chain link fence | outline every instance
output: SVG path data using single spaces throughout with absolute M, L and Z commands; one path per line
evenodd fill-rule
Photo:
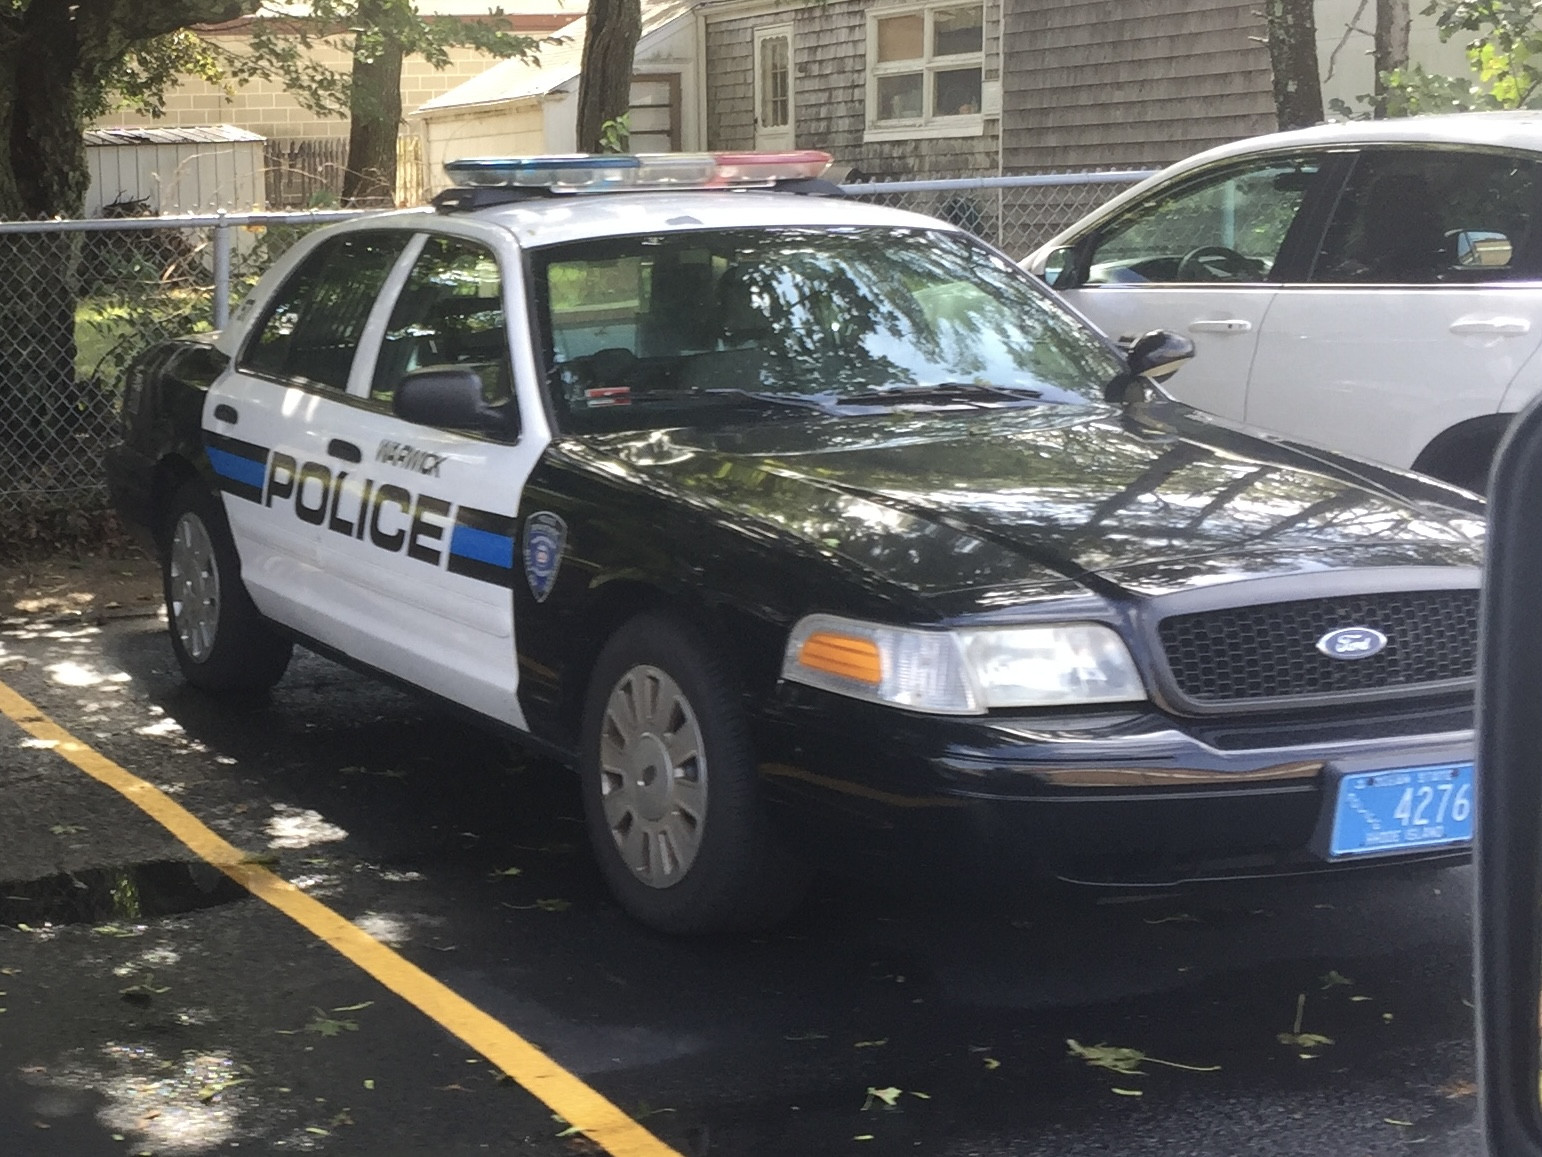
M 231 307 L 282 252 L 319 225 L 363 214 L 334 211 L 78 221 L 0 222 L 0 378 L 0 543 L 21 541 L 81 514 L 105 508 L 101 455 L 116 433 L 119 380 L 128 363 L 148 346 L 167 337 L 219 328 Z M 985 237 L 1018 258 L 1144 173 L 1097 173 L 846 186 L 852 196 L 941 217 Z

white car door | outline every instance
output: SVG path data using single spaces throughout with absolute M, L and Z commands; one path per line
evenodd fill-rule
M 1399 467 L 1410 467 L 1439 434 L 1468 419 L 1495 413 L 1520 368 L 1542 344 L 1542 287 L 1527 277 L 1537 255 L 1524 251 L 1535 231 L 1542 165 L 1525 157 L 1467 150 L 1379 148 L 1362 151 L 1330 221 L 1307 283 L 1282 287 L 1265 321 L 1249 387 L 1245 418 L 1253 424 Z
M 527 317 L 518 276 L 501 276 L 501 269 L 520 269 L 512 241 L 501 255 L 484 240 L 438 233 L 417 236 L 379 300 L 354 369 L 346 425 L 332 432 L 334 503 L 319 533 L 319 561 L 330 577 L 321 638 L 353 658 L 505 723 L 525 726 L 518 700 L 513 586 L 526 575 L 519 556 L 517 517 L 523 486 L 549 440 L 524 330 L 516 326 L 515 356 L 505 319 Z M 502 418 L 499 428 L 465 432 L 409 421 L 393 411 L 392 399 L 405 374 L 431 366 L 468 368 L 481 376 L 485 400 Z M 522 396 L 514 396 L 518 365 Z
M 329 576 L 317 555 L 320 527 L 337 507 L 328 447 L 333 432 L 345 427 L 350 407 L 344 399 L 356 351 L 376 299 L 411 234 L 376 230 L 335 235 L 307 255 L 274 291 L 230 370 L 207 392 L 202 419 L 207 453 L 221 487 L 224 507 L 241 564 L 243 581 L 259 611 L 308 635 L 321 636 Z
M 1318 177 L 1320 162 L 1314 157 L 1290 155 L 1236 161 L 1153 190 L 1104 225 L 1078 247 L 1080 262 L 1073 289 L 1058 286 L 1065 297 L 1123 346 L 1150 329 L 1167 329 L 1193 339 L 1197 356 L 1163 386 L 1194 406 L 1237 419 L 1243 418 L 1248 380 L 1261 329 L 1278 291 L 1277 270 L 1309 188 Z

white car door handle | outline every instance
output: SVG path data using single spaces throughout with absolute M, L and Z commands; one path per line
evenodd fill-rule
M 1245 319 L 1210 319 L 1196 320 L 1190 323 L 1188 327 L 1189 332 L 1196 333 L 1243 333 L 1252 330 L 1252 322 Z
M 1530 322 L 1524 318 L 1508 317 L 1498 317 L 1482 318 L 1467 317 L 1458 320 L 1449 327 L 1451 334 L 1464 334 L 1521 335 L 1529 332 Z

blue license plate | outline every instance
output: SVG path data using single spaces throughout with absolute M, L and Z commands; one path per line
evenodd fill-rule
M 1461 763 L 1345 775 L 1340 781 L 1329 853 L 1337 857 L 1467 843 L 1472 839 L 1475 802 L 1473 764 Z

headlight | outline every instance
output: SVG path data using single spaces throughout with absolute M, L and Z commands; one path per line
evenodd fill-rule
M 1049 624 L 992 629 L 924 630 L 865 623 L 827 615 L 812 615 L 798 622 L 789 639 L 782 670 L 783 678 L 854 697 L 939 714 L 980 714 L 991 708 L 1061 706 L 1146 699 L 1144 687 L 1123 639 L 1110 627 L 1091 623 Z

